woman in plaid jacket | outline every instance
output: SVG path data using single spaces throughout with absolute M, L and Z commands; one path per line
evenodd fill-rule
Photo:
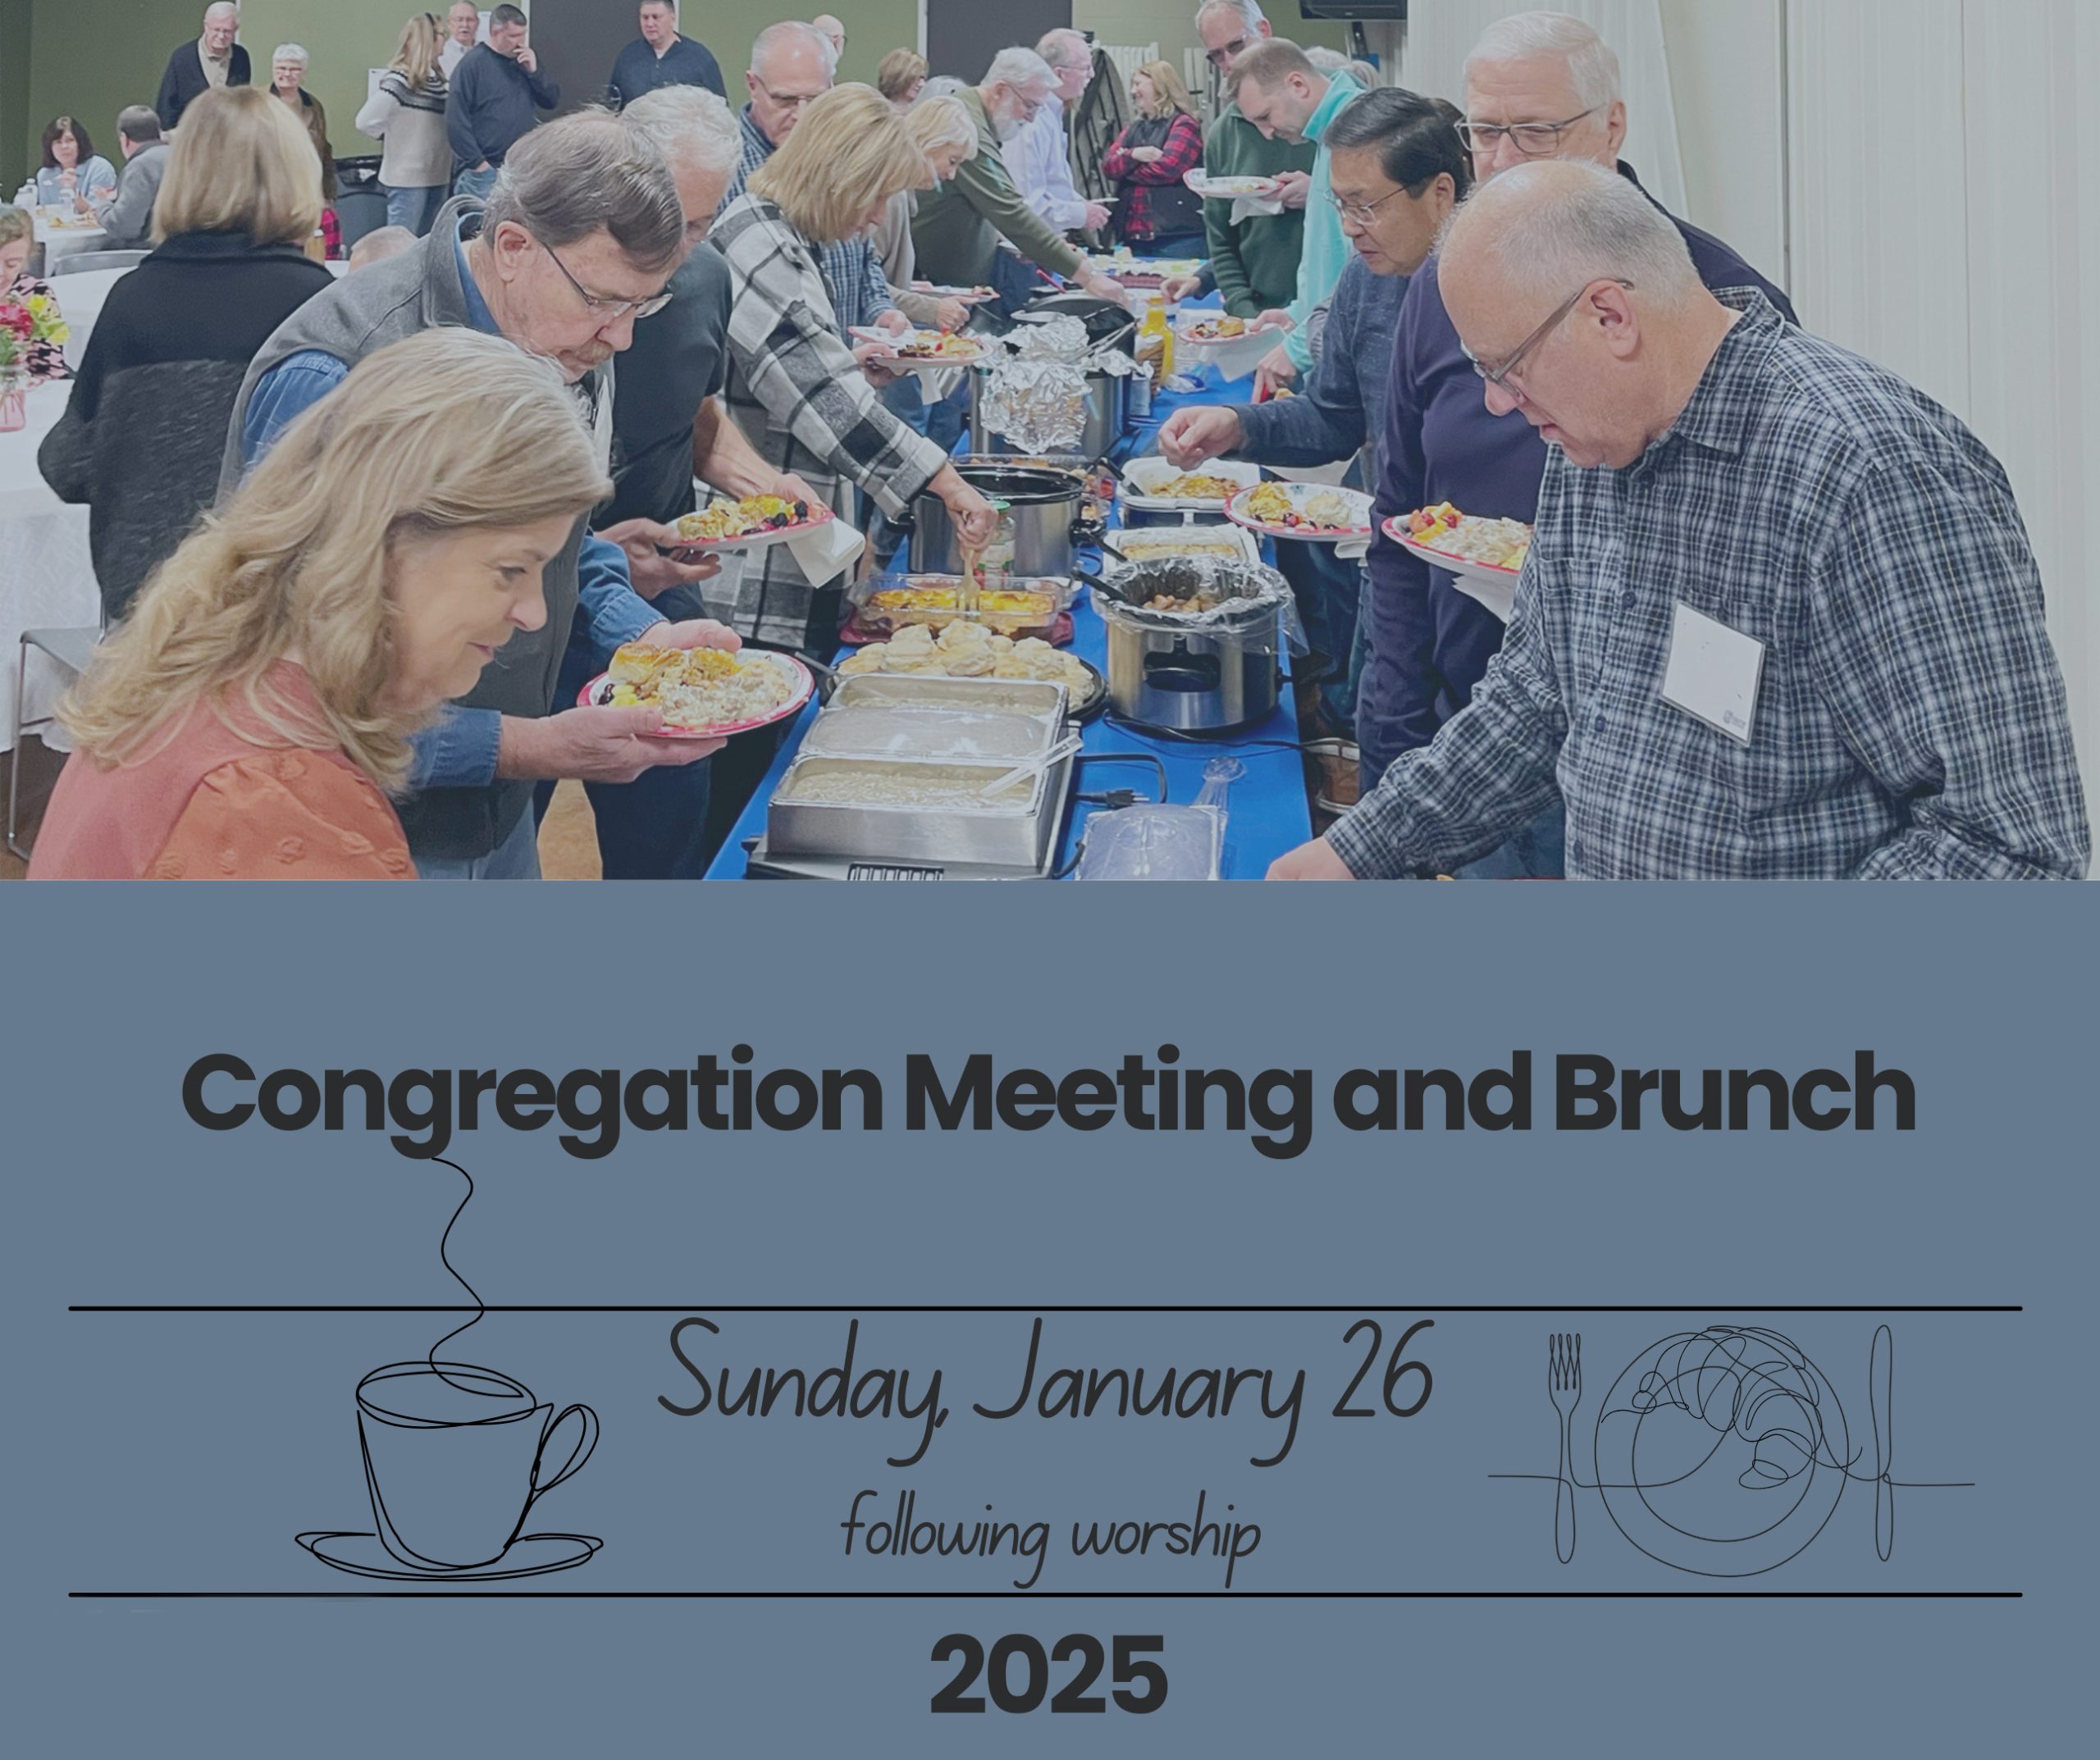
M 797 474 L 844 516 L 851 517 L 847 487 L 861 487 L 893 519 L 928 491 L 942 499 L 966 545 L 988 543 L 997 520 L 991 505 L 961 479 L 943 451 L 885 409 L 877 391 L 891 376 L 847 351 L 819 258 L 826 246 L 866 231 L 879 221 L 891 196 L 927 180 L 926 157 L 874 89 L 850 84 L 825 93 L 810 105 L 791 135 L 717 219 L 710 236 L 728 264 L 733 285 L 726 402 L 740 429 L 777 470 Z M 829 657 L 836 646 L 844 576 L 811 581 L 785 545 L 748 554 L 705 588 L 710 611 L 750 641 Z

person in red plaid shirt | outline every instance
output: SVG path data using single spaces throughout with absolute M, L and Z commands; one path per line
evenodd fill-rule
M 1184 176 L 1203 163 L 1203 141 L 1186 86 L 1168 62 L 1155 60 L 1141 66 L 1131 76 L 1131 95 L 1139 115 L 1103 153 L 1102 172 L 1119 187 L 1122 200 L 1119 230 L 1121 241 L 1154 257 L 1202 258 L 1207 254 L 1201 201 L 1184 184 Z

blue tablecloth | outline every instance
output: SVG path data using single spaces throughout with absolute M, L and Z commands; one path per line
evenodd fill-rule
M 1084 754 L 1144 753 L 1158 757 L 1166 770 L 1171 801 L 1184 805 L 1194 800 L 1203 786 L 1203 766 L 1219 755 L 1239 758 L 1247 773 L 1230 787 L 1223 878 L 1258 881 L 1276 857 L 1310 840 L 1312 829 L 1297 743 L 1300 739 L 1293 698 L 1286 682 L 1279 709 L 1267 721 L 1237 739 L 1197 743 L 1162 739 L 1098 719 L 1084 728 Z M 709 872 L 710 880 L 746 878 L 746 846 L 764 831 L 767 805 L 818 711 L 813 703 L 795 723 L 773 764 Z M 1156 449 L 1157 430 L 1176 409 L 1194 404 L 1249 401 L 1253 379 L 1228 385 L 1206 367 L 1194 393 L 1156 393 L 1150 417 L 1134 423 L 1116 456 L 1123 459 Z M 1148 764 L 1083 764 L 1075 788 L 1088 793 L 1130 787 L 1151 799 L 1158 779 Z M 1071 650 L 1106 671 L 1107 628 L 1084 595 L 1074 610 L 1075 635 Z M 1061 849 L 1061 865 L 1074 854 L 1093 807 L 1076 804 Z

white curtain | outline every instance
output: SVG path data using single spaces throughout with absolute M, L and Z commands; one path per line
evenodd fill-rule
M 1686 188 L 1659 0 L 1559 0 L 1554 9 L 1577 16 L 1595 27 L 1620 57 L 1630 125 L 1623 155 L 1652 194 L 1674 213 L 1685 212 Z M 1399 83 L 1412 89 L 1463 104 L 1462 66 L 1486 26 L 1522 8 L 1512 0 L 1415 0 L 1411 7 Z
M 1790 229 L 1796 301 L 1809 326 L 1902 373 L 1967 420 L 2009 470 L 2043 570 L 2053 639 L 2067 680 L 2091 808 L 2100 771 L 2100 621 L 2093 612 L 2100 549 L 2089 534 L 2089 510 L 2100 508 L 2100 118 L 2091 70 L 2100 62 L 2100 7 L 2092 0 L 1790 0 L 1788 16 Z

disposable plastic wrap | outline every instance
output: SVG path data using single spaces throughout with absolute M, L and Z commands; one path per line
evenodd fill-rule
M 1094 593 L 1095 607 L 1108 624 L 1169 634 L 1229 635 L 1235 646 L 1249 653 L 1302 654 L 1308 650 L 1291 589 L 1283 577 L 1274 569 L 1240 561 L 1200 555 L 1114 564 L 1102 577 L 1109 590 Z

